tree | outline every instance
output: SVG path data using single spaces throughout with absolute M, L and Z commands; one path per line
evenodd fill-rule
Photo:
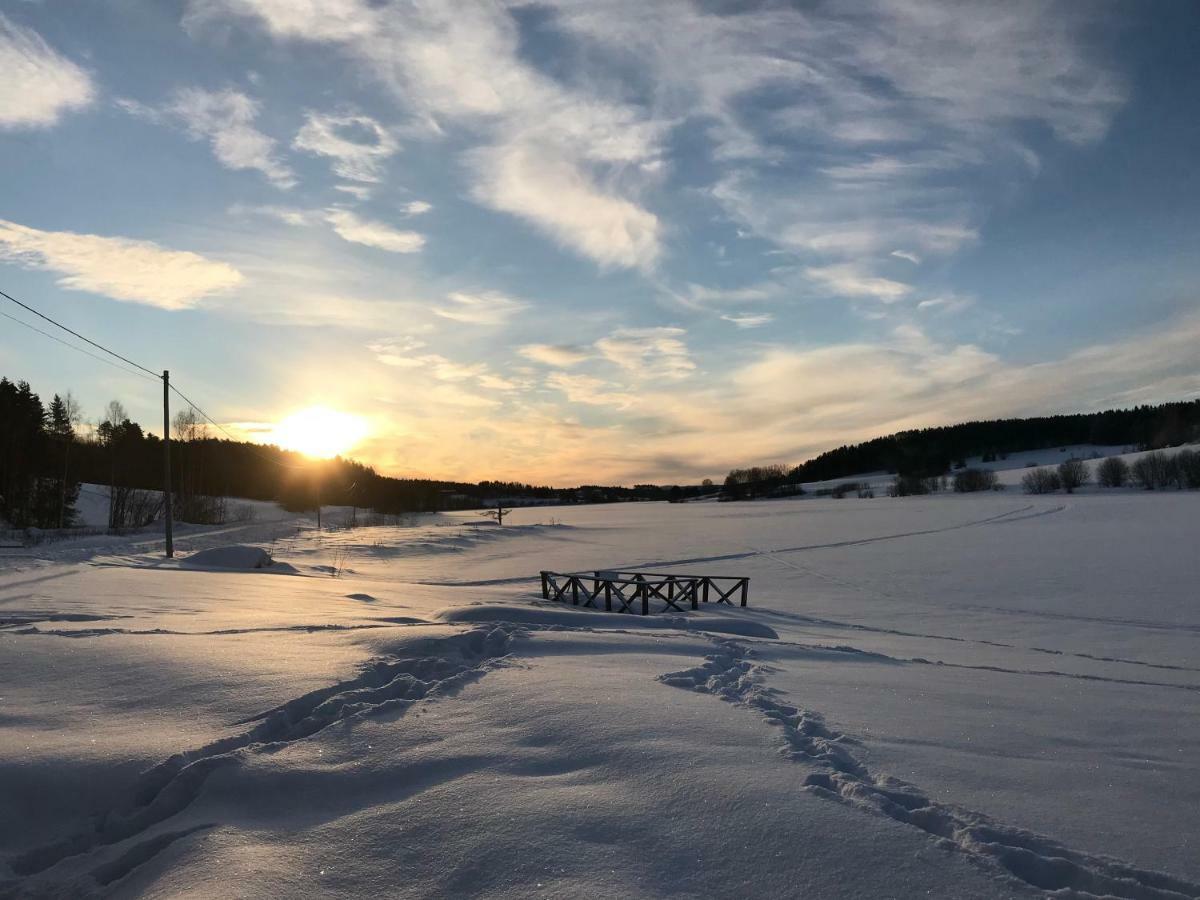
M 1068 493 L 1073 493 L 1074 490 L 1087 482 L 1089 478 L 1089 467 L 1085 461 L 1078 459 L 1070 459 L 1065 461 L 1058 466 L 1057 473 L 1062 486 Z
M 61 467 L 56 470 L 61 473 L 58 478 L 57 514 L 56 523 L 58 528 L 70 527 L 75 515 L 75 506 L 80 488 L 79 480 L 71 478 L 70 466 L 71 451 L 76 439 L 75 427 L 81 417 L 78 405 L 68 391 L 65 399 L 55 393 L 47 413 L 47 432 L 53 444 L 52 452 L 61 462 Z
M 1132 480 L 1146 490 L 1165 489 L 1173 484 L 1176 480 L 1176 472 L 1177 466 L 1173 458 L 1159 451 L 1153 451 L 1142 456 L 1134 462 L 1131 468 Z
M 1048 468 L 1036 468 L 1025 474 L 1022 480 L 1022 486 L 1026 493 L 1035 494 L 1043 494 L 1056 492 L 1062 485 L 1060 477 L 1056 470 Z
M 479 515 L 493 519 L 496 521 L 498 525 L 503 525 L 504 516 L 512 512 L 512 509 L 506 508 L 497 500 L 496 507 L 481 511 Z
M 955 492 L 964 493 L 997 489 L 998 481 L 995 471 L 983 469 L 965 468 L 956 472 L 953 477 L 953 488 Z
M 1127 462 L 1119 457 L 1110 457 L 1103 460 L 1097 467 L 1097 480 L 1102 487 L 1116 488 L 1123 487 L 1130 479 L 1130 468 Z

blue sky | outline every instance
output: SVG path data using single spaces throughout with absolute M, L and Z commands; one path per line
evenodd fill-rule
M 800 461 L 823 449 L 898 429 L 982 417 L 1086 410 L 1200 395 L 1200 178 L 1197 174 L 1200 7 L 1190 2 L 689 2 L 411 3 L 368 0 L 119 0 L 96 4 L 16 0 L 0 9 L 0 287 L 172 378 L 231 430 L 260 436 L 293 411 L 320 404 L 366 419 L 371 432 L 352 453 L 393 474 L 567 482 L 691 481 L 749 463 Z M 93 419 L 115 397 L 147 426 L 159 421 L 157 384 L 103 366 L 0 319 L 0 373 L 28 379 L 44 394 L 71 389 Z

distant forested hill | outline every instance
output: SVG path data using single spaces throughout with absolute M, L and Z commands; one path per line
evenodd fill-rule
M 1075 444 L 1124 445 L 1144 449 L 1172 446 L 1200 439 L 1200 400 L 1083 414 L 977 421 L 903 432 L 831 450 L 789 470 L 786 481 L 792 483 L 837 479 L 867 472 L 886 471 L 905 475 L 928 476 L 941 474 L 971 456 L 998 457 L 1011 452 Z

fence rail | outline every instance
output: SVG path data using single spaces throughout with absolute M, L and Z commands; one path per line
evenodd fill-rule
M 735 595 L 742 607 L 747 606 L 749 578 L 733 576 L 699 576 L 599 570 L 588 573 L 560 573 L 544 570 L 540 572 L 543 599 L 559 602 L 569 602 L 573 605 L 599 609 L 602 601 L 605 610 L 630 613 L 651 614 L 651 600 L 662 600 L 662 613 L 668 610 L 685 611 L 684 603 L 693 610 L 699 610 L 699 604 L 712 602 L 732 605 Z

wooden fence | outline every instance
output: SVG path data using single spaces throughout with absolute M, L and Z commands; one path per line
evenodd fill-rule
M 615 571 L 595 571 L 591 573 L 563 573 L 541 571 L 542 594 L 544 599 L 599 609 L 602 601 L 604 610 L 620 612 L 650 614 L 652 600 L 662 600 L 662 612 L 669 610 L 684 611 L 685 605 L 697 611 L 701 602 L 732 604 L 736 596 L 743 608 L 747 605 L 749 578 L 729 576 L 698 576 Z

